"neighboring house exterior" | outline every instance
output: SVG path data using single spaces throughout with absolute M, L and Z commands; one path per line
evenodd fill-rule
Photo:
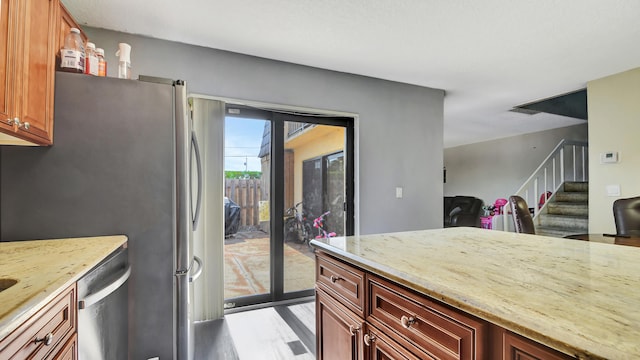
M 291 122 L 285 122 L 285 172 L 284 177 L 285 209 L 302 202 L 305 210 L 311 219 L 316 217 L 327 211 L 331 211 L 332 216 L 327 217 L 327 227 L 339 233 L 343 228 L 344 178 L 344 159 L 345 129 L 342 127 Z M 269 122 L 265 122 L 265 128 L 260 152 L 263 189 L 270 189 L 270 152 L 271 126 Z M 269 191 L 264 191 L 264 200 L 269 200 Z

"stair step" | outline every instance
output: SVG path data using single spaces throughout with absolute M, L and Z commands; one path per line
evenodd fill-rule
M 555 197 L 555 201 L 560 202 L 581 202 L 589 204 L 588 203 L 588 199 L 589 197 L 588 192 L 558 192 Z
M 546 227 L 563 228 L 573 232 L 578 233 L 584 232 L 584 230 L 588 229 L 588 216 L 568 216 L 562 215 L 544 214 L 539 215 L 539 222 L 540 226 Z
M 587 233 L 587 230 L 585 229 L 582 231 L 575 231 L 578 229 L 568 229 L 564 228 L 548 227 L 540 226 L 536 228 L 536 234 L 539 235 L 552 237 L 563 238 L 569 235 L 573 235 L 581 233 Z
M 564 191 L 567 192 L 588 192 L 588 182 L 565 182 L 564 185 Z
M 547 206 L 548 213 L 554 215 L 560 215 L 589 216 L 589 211 L 588 204 L 571 202 L 550 202 Z

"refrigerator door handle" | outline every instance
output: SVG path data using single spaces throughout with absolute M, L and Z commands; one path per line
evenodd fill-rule
M 199 278 L 201 276 L 203 268 L 202 261 L 198 256 L 194 256 L 194 262 L 198 264 L 198 268 L 197 269 L 192 276 L 189 277 L 189 282 L 193 282 Z
M 195 214 L 192 214 L 193 232 L 197 229 L 200 213 L 202 198 L 202 186 L 203 188 L 202 169 L 200 153 L 197 138 L 195 132 L 192 132 L 192 138 L 193 154 L 195 154 L 196 163 L 197 169 L 198 180 L 197 195 L 197 199 L 195 211 Z
M 131 272 L 131 268 L 132 267 L 128 266 L 116 279 L 99 290 L 92 293 L 88 295 L 82 300 L 78 300 L 78 309 L 82 310 L 100 301 L 105 298 L 118 289 L 129 279 Z

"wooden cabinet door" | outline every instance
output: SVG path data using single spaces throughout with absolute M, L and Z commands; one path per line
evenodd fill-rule
M 18 132 L 20 136 L 39 144 L 51 144 L 53 137 L 53 115 L 55 64 L 55 55 L 58 44 L 59 21 L 58 23 L 59 0 L 22 0 L 24 8 L 24 24 L 18 49 L 22 57 L 17 67 L 20 80 L 20 88 L 18 92 L 18 116 L 23 125 L 19 127 Z
M 546 347 L 516 335 L 509 332 L 504 332 L 504 343 L 503 360 L 568 360 L 573 358 Z
M 14 7 L 18 4 L 16 0 L 9 0 L 7 1 L 0 1 L 0 128 L 5 130 L 10 133 L 14 131 L 14 126 L 10 124 L 10 119 L 13 119 L 11 106 L 13 91 L 12 87 L 13 83 L 12 74 L 15 74 L 15 62 L 12 58 L 10 49 L 15 45 L 15 37 L 12 30 L 15 29 L 15 11 Z
M 362 336 L 364 328 L 364 321 L 344 306 L 339 303 L 322 290 L 316 289 L 316 329 L 317 349 L 316 354 L 318 360 L 360 360 L 364 359 Z
M 77 23 L 67 10 L 61 2 L 60 5 L 60 12 L 59 17 L 60 21 L 59 32 L 57 42 L 58 42 L 56 55 L 58 58 L 60 54 L 59 50 L 64 47 L 64 41 L 66 36 L 70 31 L 71 28 L 76 28 L 81 29 Z M 85 33 L 81 31 L 81 37 L 83 42 L 86 43 L 87 42 L 87 38 Z

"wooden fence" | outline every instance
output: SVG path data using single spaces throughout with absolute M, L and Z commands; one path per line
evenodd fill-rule
M 225 196 L 239 205 L 241 209 L 240 224 L 241 227 L 259 227 L 259 205 L 262 198 L 262 188 L 260 179 L 225 179 Z

